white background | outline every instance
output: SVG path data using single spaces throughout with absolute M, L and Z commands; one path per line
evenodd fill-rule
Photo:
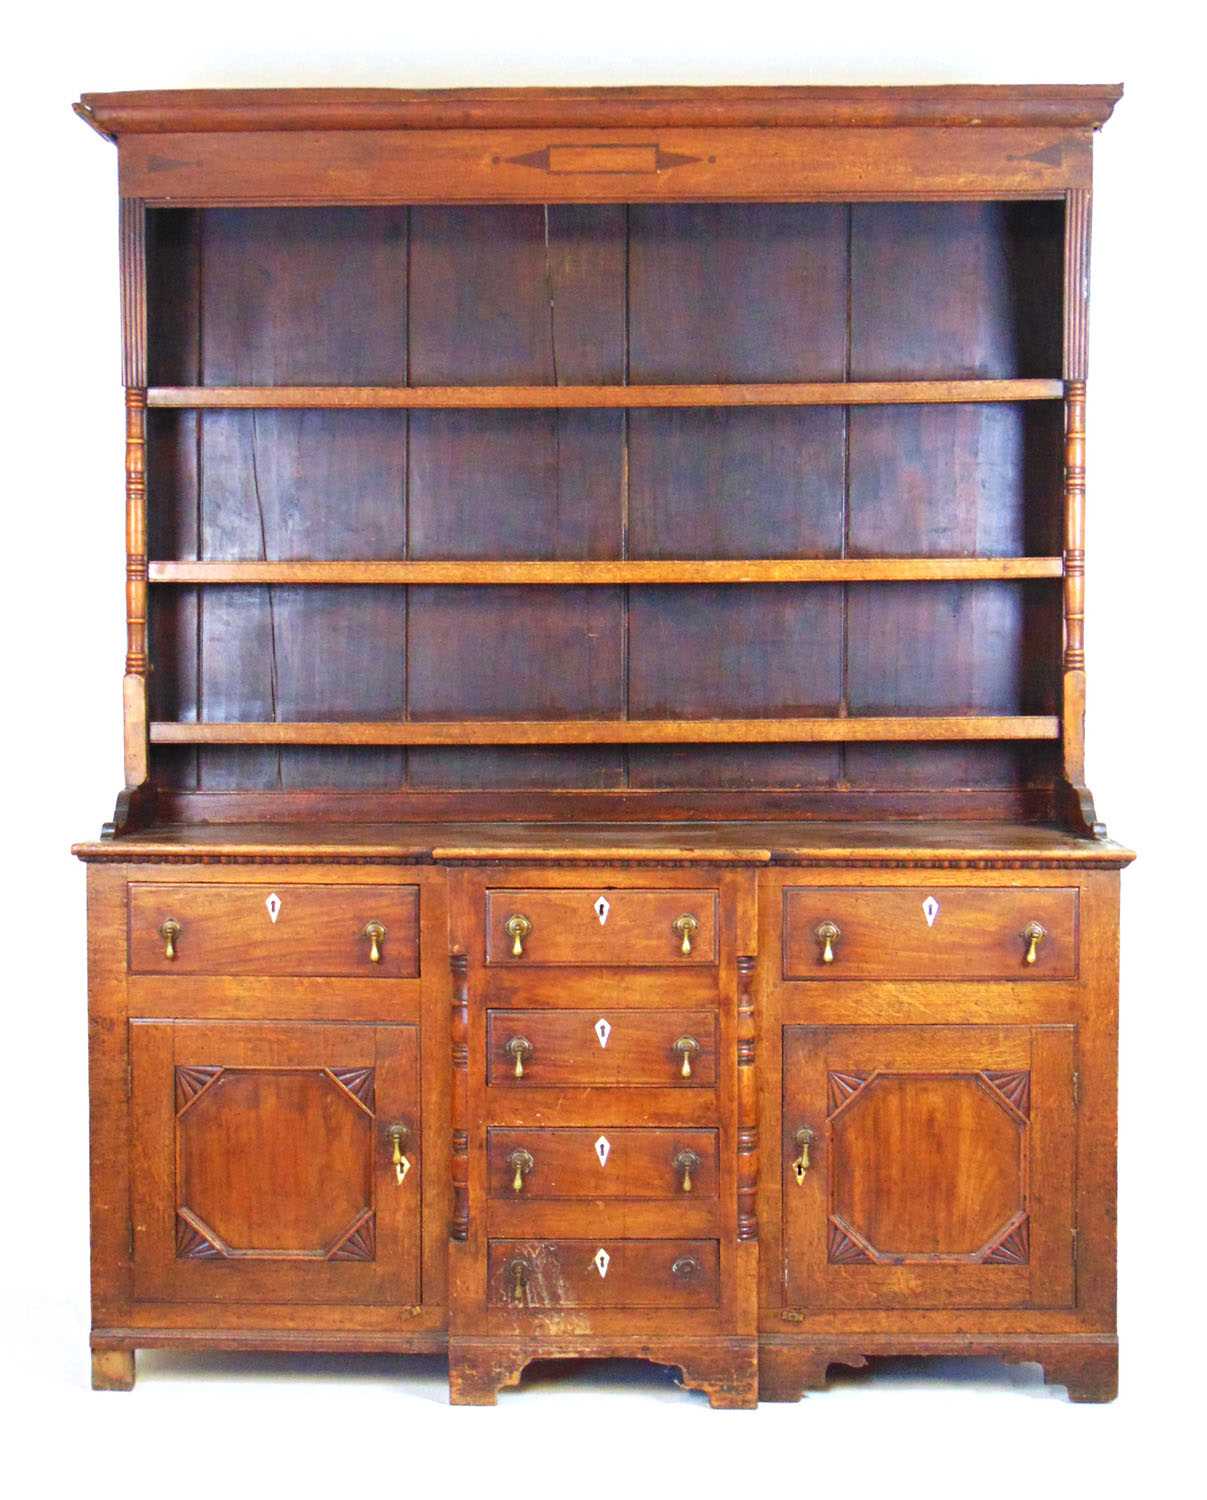
M 69 1482 L 99 1493 L 374 1493 L 487 1483 L 501 1495 L 838 1491 L 1064 1497 L 1112 1481 L 1184 1494 L 1198 1401 L 1202 1276 L 1203 903 L 1196 850 L 1204 769 L 1202 697 L 1203 417 L 1198 363 L 1203 340 L 1200 97 L 1190 6 L 901 3 L 695 3 L 332 4 L 133 1 L 109 7 L 42 6 L 9 12 L 5 40 L 4 418 L 4 833 L 12 884 L 3 894 L 3 1181 L 4 1413 L 15 1422 L 5 1476 L 41 1494 Z M 1089 781 L 1111 833 L 1141 852 L 1124 881 L 1120 1256 L 1123 1393 L 1114 1407 L 1071 1407 L 1030 1368 L 895 1365 L 789 1407 L 715 1413 L 655 1370 L 559 1371 L 488 1410 L 448 1409 L 440 1362 L 140 1355 L 140 1384 L 131 1396 L 87 1392 L 84 875 L 66 851 L 108 817 L 120 781 L 123 551 L 115 151 L 69 113 L 80 91 L 200 86 L 720 83 L 1119 82 L 1128 90 L 1096 148 L 1089 437 Z

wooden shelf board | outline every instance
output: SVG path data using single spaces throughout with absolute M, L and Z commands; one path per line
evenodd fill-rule
M 732 384 L 511 386 L 322 386 L 150 387 L 146 395 L 150 407 L 201 409 L 456 409 L 661 408 L 802 405 L 807 406 L 1005 402 L 1062 399 L 1064 383 L 1056 379 L 948 380 Z
M 1060 722 L 1056 716 L 962 716 L 870 717 L 772 719 L 488 721 L 273 722 L 153 722 L 149 728 L 151 743 L 221 745 L 564 745 L 840 742 L 872 741 L 1054 740 L 1060 736 Z
M 156 584 L 229 584 L 542 585 L 813 583 L 1034 579 L 1058 579 L 1064 575 L 1061 557 L 995 558 L 883 558 L 857 559 L 482 561 L 314 561 L 292 562 L 238 561 L 152 561 L 148 567 L 149 581 Z

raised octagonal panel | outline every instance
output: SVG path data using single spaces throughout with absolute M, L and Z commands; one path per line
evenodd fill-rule
M 833 1118 L 833 1211 L 878 1257 L 970 1257 L 994 1241 L 1026 1207 L 1025 1120 L 1009 1109 L 1000 1094 L 977 1075 L 880 1075 L 867 1082 Z
M 227 1255 L 324 1257 L 334 1249 L 372 1206 L 373 1119 L 355 1095 L 324 1069 L 307 1070 L 224 1070 L 181 1115 L 178 1126 L 178 1204 L 190 1220 Z

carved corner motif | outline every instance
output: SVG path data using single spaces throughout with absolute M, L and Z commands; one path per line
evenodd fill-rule
M 224 1070 L 221 1066 L 196 1066 L 190 1067 L 178 1066 L 175 1070 L 175 1107 L 178 1115 L 182 1112 L 213 1085 Z
M 178 1212 L 176 1223 L 176 1255 L 178 1259 L 217 1259 L 226 1258 L 226 1253 L 220 1245 L 208 1237 L 196 1223 Z
M 832 1116 L 849 1100 L 857 1095 L 868 1082 L 870 1075 L 858 1073 L 830 1072 L 827 1077 L 829 1106 L 828 1114 Z
M 839 1221 L 831 1218 L 828 1233 L 828 1258 L 831 1264 L 846 1264 L 869 1263 L 873 1262 L 873 1257 L 852 1235 Z
M 982 1072 L 981 1077 L 1022 1116 L 1030 1116 L 1031 1088 L 1030 1072 L 1025 1070 L 1016 1071 L 990 1071 Z
M 374 1111 L 375 1070 L 370 1067 L 353 1069 L 330 1069 L 330 1076 L 363 1107 L 372 1115 Z
M 1007 1233 L 980 1258 L 985 1264 L 1024 1265 L 1029 1262 L 1029 1219 L 1024 1216 L 1008 1228 Z
M 332 1261 L 350 1261 L 371 1262 L 376 1258 L 375 1216 L 371 1211 L 352 1228 L 350 1232 L 334 1247 L 327 1258 Z

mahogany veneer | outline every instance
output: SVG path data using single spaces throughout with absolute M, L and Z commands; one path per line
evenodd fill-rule
M 130 1390 L 137 1347 L 448 1353 L 452 1401 L 490 1404 L 534 1359 L 633 1355 L 673 1365 L 717 1407 L 797 1398 L 839 1365 L 897 1352 L 1033 1359 L 1077 1401 L 1115 1394 L 1114 1119 L 1119 871 L 1133 856 L 1106 838 L 1084 779 L 1085 380 L 1092 134 L 1112 112 L 1117 87 L 283 91 L 86 94 L 76 112 L 118 146 L 126 430 L 125 786 L 101 838 L 75 848 L 88 865 L 94 1386 Z

